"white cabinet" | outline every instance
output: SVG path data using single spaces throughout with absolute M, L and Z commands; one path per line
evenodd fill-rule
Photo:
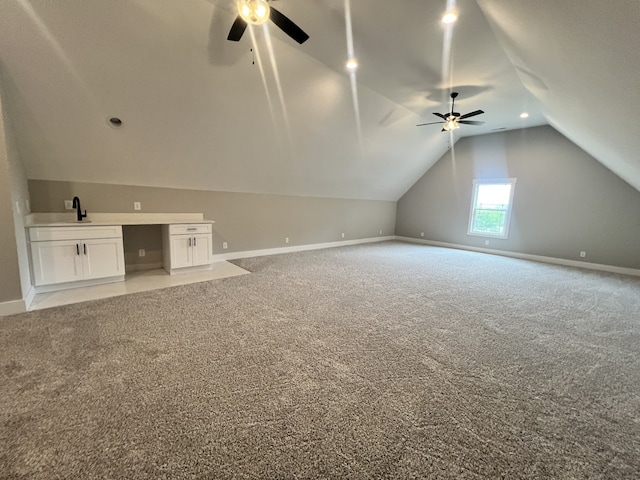
M 163 225 L 163 245 L 164 267 L 167 272 L 172 273 L 176 273 L 176 271 L 187 271 L 182 269 L 193 269 L 193 267 L 209 267 L 212 262 L 213 251 L 212 240 L 212 226 L 209 222 L 200 224 L 177 224 Z
M 35 286 L 58 285 L 73 282 L 108 279 L 115 281 L 123 279 L 125 274 L 124 255 L 122 237 L 122 227 L 118 226 L 46 227 L 38 227 L 30 228 L 29 234 L 33 276 Z

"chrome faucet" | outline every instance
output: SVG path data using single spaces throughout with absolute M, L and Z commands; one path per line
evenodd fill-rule
M 84 213 L 82 213 L 80 204 L 80 200 L 77 196 L 73 198 L 73 202 L 72 207 L 77 209 L 77 221 L 81 222 L 83 218 L 87 216 L 86 209 L 85 209 Z

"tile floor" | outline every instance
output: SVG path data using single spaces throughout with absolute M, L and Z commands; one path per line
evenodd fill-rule
M 62 305 L 116 296 L 174 286 L 225 278 L 251 273 L 227 261 L 221 261 L 213 264 L 211 269 L 193 272 L 170 275 L 162 269 L 158 269 L 127 273 L 124 282 L 120 282 L 37 294 L 28 310 L 37 310 Z

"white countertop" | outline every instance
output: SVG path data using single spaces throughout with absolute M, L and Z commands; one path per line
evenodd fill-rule
M 71 213 L 33 213 L 25 216 L 25 227 L 65 227 L 74 226 L 127 225 L 142 225 L 165 224 L 194 223 L 216 223 L 212 220 L 206 220 L 202 213 L 90 213 L 80 222 L 76 220 L 76 212 Z

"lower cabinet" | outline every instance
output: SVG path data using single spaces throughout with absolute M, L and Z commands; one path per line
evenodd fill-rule
M 204 223 L 202 224 L 177 224 L 163 225 L 163 260 L 165 270 L 170 273 L 176 273 L 182 269 L 186 269 L 192 267 L 198 267 L 209 266 L 212 262 L 213 252 L 212 231 L 212 227 L 210 223 Z
M 31 228 L 29 233 L 34 286 L 40 286 L 103 279 L 114 277 L 124 277 L 125 272 L 124 255 L 121 226 L 93 227 L 39 227 Z

